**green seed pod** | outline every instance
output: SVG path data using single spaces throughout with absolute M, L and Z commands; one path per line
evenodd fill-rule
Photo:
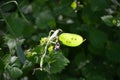
M 84 42 L 83 37 L 77 34 L 67 33 L 61 33 L 63 34 L 59 35 L 59 39 L 63 44 L 67 46 L 74 47 L 78 46 Z

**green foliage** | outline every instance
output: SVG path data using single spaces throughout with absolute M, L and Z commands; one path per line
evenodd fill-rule
M 44 10 L 46 11 L 44 11 L 37 15 L 39 16 L 36 16 L 36 24 L 38 28 L 43 29 L 47 28 L 49 26 L 55 27 L 56 25 L 54 18 L 51 14 L 50 11 Z
M 28 80 L 120 80 L 120 22 L 120 0 L 19 0 L 15 1 L 7 0 L 1 0 L 0 3 L 0 80 L 23 80 L 24 78 L 28 78 Z M 50 30 L 55 30 L 53 31 Z M 85 38 L 85 43 L 84 41 Z
M 0 72 L 3 72 L 6 65 L 10 63 L 10 58 L 11 58 L 10 54 L 7 54 L 3 56 L 0 60 L 1 61 L 0 64 Z
M 119 63 L 120 62 L 119 58 L 120 56 L 119 51 L 120 53 L 120 45 L 115 43 L 108 42 L 106 51 L 106 55 L 107 59 L 115 63 Z
M 16 19 L 12 17 L 16 17 L 14 15 L 12 16 L 8 16 L 8 18 L 7 19 L 10 24 L 9 24 L 11 27 L 11 29 L 7 29 L 12 33 L 13 32 L 17 34 L 15 34 L 18 38 L 18 36 L 22 35 L 22 33 L 24 29 L 25 25 L 23 21 L 24 20 L 22 20 L 18 18 L 17 17 Z M 18 25 L 20 26 L 19 30 L 18 28 L 17 24 Z
M 14 78 L 18 78 L 23 74 L 22 70 L 16 67 L 10 67 L 9 65 L 8 70 L 8 71 L 11 77 Z
M 100 18 L 104 21 L 105 24 L 109 26 L 113 26 L 116 22 L 115 21 L 113 25 L 113 20 L 114 20 L 112 15 L 107 15 Z
M 62 52 L 54 52 L 50 55 L 50 59 L 49 62 L 51 66 L 50 71 L 51 73 L 55 73 L 60 72 L 64 69 L 64 65 L 65 67 L 69 62 L 69 60 L 65 58 Z
M 24 51 L 22 50 L 21 46 L 24 40 L 23 39 L 19 40 L 21 39 L 13 39 L 8 36 L 5 36 L 5 40 L 8 42 L 6 42 L 9 48 L 11 54 L 14 54 L 16 50 L 16 52 L 22 62 L 25 62 L 26 58 L 25 57 Z
M 107 41 L 107 37 L 105 33 L 101 31 L 94 29 L 92 31 L 92 28 L 89 32 L 89 38 L 88 38 L 90 42 L 89 46 L 88 47 L 89 49 L 92 53 L 98 53 L 103 54 L 101 53 L 104 49 L 104 47 Z M 97 52 L 95 52 L 95 51 L 96 51 Z

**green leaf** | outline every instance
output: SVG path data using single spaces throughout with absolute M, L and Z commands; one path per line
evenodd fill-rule
M 38 16 L 36 16 L 36 23 L 37 27 L 41 29 L 45 29 L 49 27 L 47 26 L 51 27 L 55 27 L 56 25 L 55 19 L 54 18 L 51 14 L 50 11 L 46 11 L 48 10 L 44 11 L 38 14 Z
M 86 59 L 85 53 L 82 52 L 78 54 L 77 53 L 74 59 L 74 62 L 73 63 L 78 66 L 80 67 L 78 68 L 82 68 L 82 65 L 83 67 L 86 63 L 87 62 Z
M 22 69 L 26 69 L 32 67 L 32 62 L 26 61 L 23 66 Z
M 57 73 L 62 71 L 69 62 L 70 61 L 66 58 L 64 56 L 61 52 L 55 52 L 51 53 L 49 62 L 51 67 L 50 68 L 50 72 L 53 73 Z
M 12 56 L 10 60 L 10 63 L 13 64 L 18 58 L 19 57 L 13 56 Z
M 7 44 L 11 53 L 14 53 L 16 51 L 14 49 L 16 45 L 16 43 L 15 39 L 12 39 L 8 37 L 8 41 L 6 38 L 7 42 Z
M 4 65 L 2 57 L 4 56 L 2 50 L 0 48 L 0 74 L 2 70 L 3 72 L 4 66 Z
M 113 26 L 114 24 L 113 23 L 113 19 L 114 19 L 112 15 L 104 15 L 106 16 L 102 16 L 101 18 L 104 22 L 105 24 L 109 26 Z
M 74 47 L 78 46 L 84 42 L 83 37 L 79 35 L 70 33 L 61 33 L 63 34 L 59 35 L 59 39 L 63 44 L 67 46 Z
M 73 1 L 62 0 L 60 1 L 61 3 L 57 5 L 54 3 L 52 4 L 54 4 L 53 7 L 54 12 L 58 15 L 70 16 L 71 17 L 76 17 L 76 13 L 72 10 L 70 6 L 71 6 L 71 4 Z
M 7 54 L 2 57 L 0 57 L 0 72 L 4 71 L 6 65 L 10 63 L 11 54 Z
M 19 57 L 12 56 L 11 59 L 11 65 L 12 67 L 16 67 L 20 68 L 22 64 L 18 58 Z
M 99 23 L 99 18 L 101 15 L 100 11 L 99 13 L 98 11 L 97 14 L 91 10 L 90 6 L 88 5 L 86 5 L 83 10 L 82 13 L 82 18 L 84 22 L 85 25 L 87 23 L 89 26 L 97 23 L 98 21 Z
M 26 24 L 26 27 L 25 25 L 24 29 L 22 33 L 24 37 L 30 37 L 35 30 L 33 26 L 33 25 L 30 24 Z M 26 30 L 27 30 L 27 31 L 26 32 Z
M 9 67 L 8 70 L 9 72 L 11 77 L 16 78 L 20 78 L 18 77 L 22 76 L 23 73 L 22 70 L 18 69 L 20 68 L 14 67 Z
M 18 43 L 16 46 L 16 52 L 18 57 L 21 61 L 22 62 L 24 63 L 26 60 L 25 54 L 22 48 L 21 49 L 21 45 Z
M 6 39 L 7 41 L 8 39 L 7 44 L 9 48 L 11 53 L 14 54 L 16 50 L 16 53 L 18 57 L 21 61 L 21 62 L 25 62 L 26 58 L 23 50 L 21 47 L 22 43 L 23 43 L 24 39 L 15 39 L 9 38 L 7 35 Z
M 5 66 L 2 60 L 0 58 L 0 73 L 5 70 L 4 69 Z
M 28 61 L 27 61 L 23 64 L 22 68 L 22 72 L 23 70 L 24 74 L 27 73 L 29 73 L 30 70 L 32 70 L 34 64 L 32 62 Z
M 91 53 L 98 54 L 102 54 L 104 51 L 105 45 L 108 39 L 106 34 L 103 32 L 99 30 L 93 28 L 93 30 L 92 28 L 89 32 L 89 36 L 88 39 L 90 42 L 89 46 L 88 44 L 88 49 Z
M 86 1 L 90 4 L 92 10 L 94 11 L 103 10 L 109 6 L 109 2 L 106 0 L 90 0 Z
M 6 29 L 8 29 L 8 31 L 11 31 L 9 32 L 17 37 L 24 35 L 22 34 L 24 30 L 24 29 L 26 26 L 26 25 L 25 21 L 20 18 L 18 18 L 17 14 L 13 14 L 9 16 L 7 16 L 7 21 L 10 26 Z

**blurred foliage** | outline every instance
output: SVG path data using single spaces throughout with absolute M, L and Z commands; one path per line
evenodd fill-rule
M 0 3 L 0 80 L 120 80 L 120 0 L 15 0 L 1 0 Z M 66 46 L 60 43 L 60 50 L 56 51 L 54 49 L 54 45 L 50 44 L 48 46 L 48 50 L 43 63 L 43 71 L 39 70 L 40 64 L 40 57 L 42 56 L 46 42 L 40 44 L 41 40 L 46 38 L 49 34 L 49 30 L 55 30 L 60 29 L 67 33 L 73 33 L 81 35 L 86 41 L 82 43 L 82 45 L 76 47 L 72 47 Z

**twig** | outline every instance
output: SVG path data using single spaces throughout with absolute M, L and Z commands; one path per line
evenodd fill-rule
M 44 58 L 46 55 L 48 45 L 50 44 L 52 40 L 54 40 L 57 36 L 59 32 L 59 31 L 63 31 L 60 29 L 58 29 L 55 31 L 54 32 L 49 38 L 48 36 L 48 40 L 44 49 L 44 52 L 41 58 L 40 63 L 40 70 L 42 71 L 43 64 L 44 60 Z M 53 31 L 52 29 L 49 34 L 50 35 L 52 31 L 53 33 Z

